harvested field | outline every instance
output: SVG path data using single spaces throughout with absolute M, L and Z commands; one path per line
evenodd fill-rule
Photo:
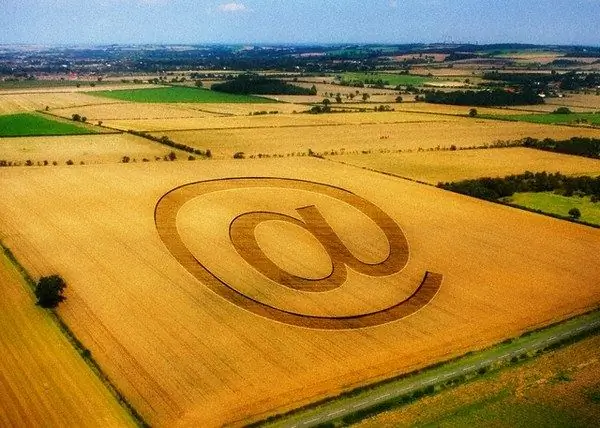
M 364 113 L 352 112 L 350 113 L 270 115 L 225 117 L 190 118 L 186 119 L 108 120 L 103 124 L 114 128 L 126 130 L 131 129 L 150 132 L 172 130 L 220 129 L 253 128 L 303 127 L 325 125 L 368 124 L 419 122 L 453 121 L 457 119 L 450 117 L 440 117 L 424 114 L 389 112 L 370 112 Z
M 51 162 L 56 161 L 62 164 L 69 160 L 78 164 L 82 161 L 86 163 L 109 163 L 120 162 L 123 156 L 128 156 L 139 161 L 145 158 L 153 161 L 156 155 L 162 157 L 170 153 L 172 149 L 136 136 L 125 134 L 94 134 L 96 135 L 74 136 L 24 137 L 16 138 L 0 138 L 0 160 L 24 163 L 29 159 L 35 164 L 46 161 Z M 175 151 L 183 156 L 183 152 Z
M 471 107 L 467 106 L 462 106 L 417 102 L 413 103 L 409 102 L 406 103 L 401 103 L 392 105 L 397 111 L 427 113 L 449 115 L 456 115 L 467 116 Z M 514 107 L 508 108 L 494 108 L 476 107 L 478 114 L 496 114 L 498 115 L 516 113 L 511 109 Z
M 94 95 L 125 101 L 130 101 L 142 103 L 247 103 L 267 103 L 268 99 L 256 96 L 232 94 L 213 91 L 205 89 L 180 86 L 171 86 L 167 87 L 163 87 L 143 89 L 120 89 L 104 91 L 96 91 Z
M 587 111 L 596 111 L 600 110 L 600 95 L 590 94 L 569 94 L 562 98 L 551 98 L 546 100 L 546 103 L 555 106 L 565 106 L 571 108 L 577 108 L 584 109 Z
M 487 118 L 514 121 L 520 121 L 533 123 L 550 124 L 563 124 L 571 126 L 600 126 L 600 113 L 574 113 L 568 114 L 552 113 L 540 114 L 536 113 L 532 114 L 522 114 L 498 115 L 481 116 Z
M 426 365 L 519 334 L 524 330 L 579 313 L 599 303 L 599 230 L 496 205 L 418 184 L 316 159 L 280 159 L 276 160 L 163 163 L 0 170 L 4 196 L 0 202 L 0 226 L 7 244 L 34 275 L 58 272 L 68 281 L 67 299 L 58 311 L 134 406 L 152 426 L 211 426 L 248 422 L 359 385 Z M 408 242 L 409 258 L 396 283 L 352 268 L 343 286 L 326 292 L 294 290 L 272 280 L 263 281 L 264 287 L 252 291 L 246 276 L 248 266 L 229 238 L 232 216 L 265 210 L 283 216 L 257 224 L 255 237 L 261 250 L 280 267 L 317 280 L 326 273 L 327 257 L 319 233 L 293 223 L 315 224 L 317 217 L 300 217 L 298 208 L 314 206 L 339 236 L 338 257 L 348 250 L 358 265 L 384 264 L 390 248 L 383 229 L 359 207 L 299 185 L 295 188 L 269 187 L 258 176 L 310 181 L 356 195 L 378 208 L 398 226 Z M 175 205 L 176 237 L 228 289 L 267 304 L 308 314 L 326 314 L 326 320 L 361 314 L 398 303 L 417 290 L 426 271 L 443 275 L 440 289 L 429 303 L 411 316 L 373 327 L 335 330 L 302 327 L 260 316 L 210 290 L 212 286 L 179 262 L 180 253 L 171 253 L 156 226 L 155 208 L 160 199 L 175 188 L 197 182 L 232 183 L 229 177 L 250 178 L 251 187 L 230 186 L 202 195 L 189 191 L 193 186 L 180 187 L 183 205 Z M 292 250 L 297 246 L 305 248 L 306 262 L 299 260 Z
M 214 114 L 189 108 L 184 104 L 155 104 L 133 103 L 116 103 L 93 105 L 59 109 L 53 109 L 50 113 L 67 118 L 71 118 L 73 114 L 79 114 L 88 118 L 88 121 L 129 120 L 143 119 L 156 120 L 190 118 L 200 118 L 214 116 Z
M 51 109 L 68 107 L 82 105 L 96 104 L 100 102 L 106 102 L 106 100 L 99 99 L 83 93 L 59 92 L 43 92 L 11 93 L 8 91 L 0 91 L 0 114 L 4 114 L 40 110 L 44 110 L 47 106 Z
M 318 153 L 345 150 L 346 153 L 366 151 L 431 149 L 450 146 L 465 147 L 480 146 L 500 140 L 507 141 L 519 140 L 525 137 L 567 139 L 575 136 L 600 137 L 600 130 L 513 122 L 496 121 L 445 116 L 439 121 L 410 123 L 290 127 L 246 129 L 198 130 L 192 131 L 171 131 L 154 134 L 159 137 L 165 133 L 174 141 L 201 149 L 210 148 L 214 157 L 229 158 L 236 152 L 244 152 L 246 156 L 262 154 L 279 155 L 306 153 L 309 148 Z M 365 117 L 384 118 L 387 113 L 349 113 L 347 117 L 359 120 Z M 411 117 L 412 112 L 404 114 L 396 112 L 397 117 Z M 430 120 L 438 118 L 434 115 L 421 114 Z M 334 119 L 341 115 L 333 114 L 326 116 Z M 412 117 L 421 117 L 416 114 Z M 250 120 L 258 118 L 246 118 Z
M 2 294 L 0 301 L 0 349 L 2 356 L 0 363 L 0 425 L 5 427 L 16 426 L 77 426 L 82 427 L 105 426 L 119 427 L 135 425 L 126 412 L 72 346 L 45 310 L 35 306 L 35 299 L 26 284 L 4 255 L 0 253 L 0 286 Z
M 565 103 L 561 103 L 560 101 L 551 101 L 547 99 L 545 104 L 532 105 L 524 106 L 512 106 L 504 110 L 505 114 L 514 114 L 519 111 L 523 112 L 542 113 L 550 113 L 554 112 L 557 108 L 569 106 L 568 107 L 572 112 L 577 113 L 583 113 L 592 112 L 600 108 L 600 107 L 594 108 L 587 107 L 583 106 L 579 107 L 571 105 L 569 102 Z M 490 113 L 493 114 L 499 114 L 497 113 Z
M 450 427 L 459 426 L 594 426 L 600 418 L 598 399 L 600 392 L 598 348 L 600 350 L 600 336 L 596 335 L 514 367 L 508 368 L 467 384 L 422 399 L 415 403 L 382 414 L 364 421 L 356 426 L 362 428 L 373 428 L 407 426 L 421 427 L 426 426 Z
M 222 115 L 230 115 L 243 116 L 258 112 L 268 112 L 277 111 L 278 113 L 289 114 L 296 112 L 302 112 L 308 110 L 309 106 L 300 104 L 280 103 L 275 104 L 271 103 L 218 103 L 208 106 L 206 104 L 198 105 L 186 105 L 186 107 L 200 110 Z
M 539 172 L 559 172 L 569 175 L 600 175 L 600 161 L 582 157 L 561 154 L 526 148 L 515 147 L 509 148 L 401 153 L 356 154 L 332 156 L 332 160 L 375 170 L 434 184 L 443 181 L 454 181 L 486 177 L 502 177 L 512 174 L 520 174 L 526 171 Z

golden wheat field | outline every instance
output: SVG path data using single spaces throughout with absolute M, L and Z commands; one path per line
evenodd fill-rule
M 100 165 L 49 168 L 3 168 L 0 173 L 4 196 L 0 201 L 0 237 L 34 276 L 58 272 L 70 284 L 59 313 L 126 397 L 150 424 L 158 426 L 201 426 L 240 425 L 372 381 L 421 367 L 584 311 L 600 303 L 599 230 L 480 201 L 427 186 L 316 158 Z
M 9 91 L 2 91 L 0 94 L 0 114 L 6 114 L 38 110 L 52 109 L 70 107 L 79 105 L 96 104 L 103 102 L 97 98 L 83 93 L 67 92 L 56 93 L 52 92 L 42 92 L 12 93 Z
M 440 117 L 427 114 L 395 112 L 371 112 L 363 113 L 351 112 L 349 113 L 323 114 L 277 114 L 253 116 L 217 117 L 192 118 L 152 119 L 128 120 L 105 120 L 104 125 L 118 129 L 127 130 L 132 129 L 142 131 L 154 132 L 171 130 L 226 129 L 271 128 L 327 126 L 332 125 L 389 124 L 419 122 L 456 121 L 453 117 Z
M 35 164 L 46 161 L 51 164 L 55 161 L 62 164 L 69 160 L 78 163 L 107 163 L 120 162 L 125 155 L 140 162 L 145 158 L 152 161 L 157 157 L 163 157 L 171 152 L 171 148 L 154 143 L 143 138 L 127 134 L 91 134 L 89 135 L 55 136 L 0 138 L 0 160 L 12 162 L 24 163 L 29 160 Z M 178 155 L 183 156 L 183 152 L 174 150 Z
M 510 148 L 402 153 L 390 153 L 356 154 L 332 156 L 331 160 L 371 169 L 434 184 L 443 181 L 454 181 L 484 177 L 502 177 L 508 175 L 522 173 L 526 171 L 539 172 L 559 172 L 569 175 L 600 175 L 600 161 L 592 159 L 524 148 L 516 147 Z
M 73 114 L 79 114 L 87 117 L 88 121 L 93 122 L 100 120 L 104 121 L 113 120 L 155 119 L 201 118 L 214 115 L 208 112 L 196 110 L 180 104 L 163 104 L 143 103 L 125 102 L 127 103 L 116 102 L 105 104 L 97 104 L 56 109 L 52 109 L 50 113 L 70 119 Z
M 246 129 L 230 129 L 156 132 L 155 136 L 168 135 L 172 140 L 201 149 L 209 148 L 217 158 L 231 158 L 236 152 L 244 152 L 246 157 L 259 154 L 276 155 L 287 155 L 305 153 L 310 149 L 318 153 L 343 151 L 348 152 L 433 149 L 438 146 L 447 148 L 453 145 L 460 147 L 467 147 L 487 145 L 497 141 L 512 141 L 528 137 L 565 139 L 575 136 L 600 137 L 600 130 L 536 124 L 520 122 L 505 122 L 446 116 L 438 116 L 421 113 L 411 117 L 417 118 L 426 117 L 431 121 L 399 123 L 371 123 L 322 126 L 298 126 Z M 346 117 L 359 119 L 367 117 L 381 118 L 388 113 L 349 113 Z M 409 118 L 413 113 L 402 114 L 395 112 L 389 114 Z
M 393 107 L 398 111 L 406 112 L 429 113 L 447 115 L 458 115 L 467 116 L 471 107 L 465 106 L 438 104 L 419 102 L 412 103 L 408 102 L 394 105 Z M 505 114 L 516 114 L 520 113 L 520 108 L 511 106 L 512 107 L 496 108 L 476 107 L 478 114 L 500 115 Z M 544 107 L 550 111 L 556 110 L 556 106 L 550 107 L 544 104 L 542 105 L 533 105 L 522 107 L 522 109 L 530 109 L 528 110 Z
M 2 355 L 0 362 L 0 426 L 6 427 L 19 426 L 76 426 L 85 427 L 104 426 L 109 427 L 134 426 L 128 415 L 88 366 L 44 310 L 34 306 L 34 297 L 18 273 L 4 255 L 0 255 L 0 287 L 2 294 L 0 301 L 0 351 Z

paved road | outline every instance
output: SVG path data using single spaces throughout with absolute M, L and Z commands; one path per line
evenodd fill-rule
M 365 410 L 387 401 L 397 399 L 429 386 L 443 383 L 467 375 L 475 374 L 478 370 L 489 367 L 493 364 L 503 363 L 523 354 L 541 349 L 569 338 L 600 328 L 600 312 L 595 312 L 565 322 L 542 331 L 516 339 L 512 343 L 500 345 L 473 355 L 468 356 L 413 376 L 377 386 L 373 388 L 359 393 L 354 396 L 336 399 L 326 403 L 291 414 L 281 419 L 264 425 L 270 427 L 285 427 L 298 428 L 312 427 L 350 415 L 358 411 Z

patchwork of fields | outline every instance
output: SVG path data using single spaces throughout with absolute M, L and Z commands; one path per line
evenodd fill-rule
M 513 174 L 519 174 L 525 171 L 542 172 L 559 172 L 570 175 L 600 175 L 600 161 L 582 157 L 566 155 L 518 147 L 508 148 L 402 153 L 366 154 L 358 154 L 331 156 L 331 160 L 371 169 L 433 184 L 440 182 L 456 181 L 484 177 L 502 177 Z
M 302 127 L 290 126 L 196 130 L 184 131 L 165 131 L 154 134 L 159 137 L 166 134 L 175 141 L 202 149 L 210 148 L 216 158 L 231 158 L 235 152 L 244 152 L 246 156 L 262 154 L 273 155 L 287 155 L 305 153 L 310 149 L 317 153 L 332 152 L 346 152 L 410 150 L 444 148 L 448 148 L 452 145 L 459 147 L 481 146 L 499 141 L 514 141 L 530 136 L 543 139 L 549 136 L 558 139 L 565 139 L 576 135 L 592 137 L 600 137 L 600 129 L 576 129 L 568 127 L 471 119 L 445 116 L 437 118 L 433 115 L 425 115 L 426 121 L 389 124 L 385 123 L 374 123 Z M 347 117 L 359 119 L 364 114 L 350 113 Z M 368 116 L 377 118 L 387 113 L 370 113 Z M 294 123 L 296 116 L 289 118 L 289 123 Z M 398 113 L 398 117 L 409 117 Z
M 286 159 L 236 162 L 132 165 L 101 165 L 84 168 L 20 169 L 0 169 L 7 195 L 0 204 L 0 226 L 6 242 L 34 275 L 59 271 L 70 286 L 60 313 L 135 407 L 153 424 L 221 424 L 250 419 L 298 405 L 351 386 L 405 371 L 512 336 L 524 330 L 572 315 L 596 305 L 600 298 L 597 275 L 599 231 L 452 194 L 445 191 L 315 159 Z M 191 199 L 177 218 L 177 230 L 189 250 L 229 286 L 241 293 L 285 310 L 306 311 L 308 306 L 329 316 L 343 316 L 336 307 L 357 314 L 386 307 L 405 299 L 419 284 L 425 271 L 442 273 L 444 282 L 432 301 L 413 316 L 367 329 L 333 331 L 299 327 L 259 316 L 213 293 L 205 282 L 194 277 L 170 255 L 155 229 L 154 208 L 161 196 L 180 185 L 198 181 L 261 175 L 314 181 L 345 189 L 376 205 L 398 224 L 409 243 L 410 258 L 398 281 L 386 285 L 353 271 L 350 285 L 328 292 L 324 299 L 287 290 L 267 279 L 262 290 L 245 289 L 247 268 L 228 239 L 228 224 L 241 206 L 245 211 L 272 210 L 295 218 L 294 209 L 314 203 L 357 257 L 372 245 L 371 260 L 379 263 L 387 245 L 371 221 L 352 208 L 301 190 L 293 192 L 278 191 L 281 197 L 256 196 L 258 190 L 226 190 Z M 261 243 L 276 261 L 295 242 L 323 257 L 319 244 L 291 234 L 282 241 Z M 377 302 L 363 301 L 364 292 L 378 284 Z M 228 266 L 226 278 L 212 262 Z M 206 238 L 211 238 L 211 254 L 206 254 Z
M 0 138 L 0 159 L 15 165 L 53 165 L 0 168 L 0 238 L 34 277 L 58 272 L 69 284 L 58 314 L 86 347 L 124 397 L 152 426 L 216 426 L 247 423 L 501 341 L 531 329 L 578 314 L 599 305 L 600 230 L 474 199 L 360 167 L 436 184 L 443 181 L 544 170 L 573 174 L 600 174 L 600 161 L 521 148 L 453 150 L 530 137 L 564 139 L 576 136 L 600 138 L 600 129 L 467 118 L 468 108 L 410 103 L 393 105 L 403 111 L 299 114 L 311 105 L 266 102 L 262 99 L 186 98 L 210 92 L 193 88 L 148 88 L 119 92 L 117 84 L 104 94 L 77 87 L 0 93 L 0 121 L 9 119 L 5 113 L 47 111 L 65 125 L 75 113 L 86 117 L 90 127 L 106 134 Z M 42 388 L 52 388 L 67 405 L 54 417 L 82 426 L 100 419 L 107 425 L 128 423 L 119 404 L 91 381 L 83 363 L 67 343 L 48 353 L 71 363 L 74 373 L 63 373 L 44 384 L 22 373 L 40 366 L 27 342 L 38 343 L 43 332 L 56 343 L 64 339 L 33 327 L 3 344 L 11 320 L 28 318 L 44 325 L 43 315 L 16 286 L 15 279 L 0 268 L 12 307 L 0 312 L 0 344 L 11 351 L 0 374 L 0 380 L 20 392 L 0 400 L 0 425 L 25 413 L 34 425 L 52 404 Z M 211 150 L 213 160 L 186 162 L 191 149 Z M 121 131 L 148 131 L 164 143 Z M 57 384 L 62 378 L 72 379 L 65 387 L 78 386 L 73 393 Z M 505 114 L 505 109 L 479 109 L 480 113 Z M 25 358 L 16 351 L 16 341 L 24 342 Z M 324 160 L 306 156 L 310 152 L 326 155 Z M 177 161 L 160 163 L 172 153 Z M 294 97 L 295 102 L 309 102 L 310 98 Z M 178 149 L 164 142 L 187 145 Z

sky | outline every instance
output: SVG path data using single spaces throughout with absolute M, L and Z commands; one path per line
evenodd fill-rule
M 569 44 L 600 46 L 600 0 L 309 0 L 89 0 L 0 0 L 0 44 L 46 44 L 231 43 L 426 43 L 445 42 L 468 43 L 498 43 Z

